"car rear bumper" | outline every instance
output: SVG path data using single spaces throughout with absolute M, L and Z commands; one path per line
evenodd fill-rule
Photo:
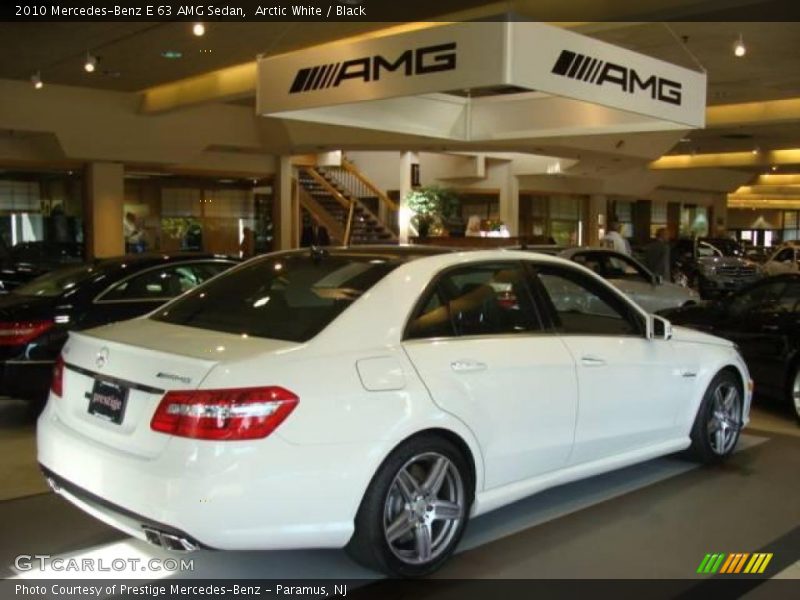
M 52 375 L 53 366 L 55 361 L 51 360 L 30 361 L 18 360 L 8 360 L 0 364 L 0 393 L 7 396 L 38 401 L 44 401 L 47 397 Z
M 295 446 L 275 435 L 253 442 L 210 442 L 171 437 L 164 451 L 152 459 L 130 454 L 96 441 L 72 429 L 59 419 L 53 404 L 59 400 L 52 397 L 37 423 L 38 460 L 47 477 L 67 500 L 99 519 L 131 535 L 148 541 L 148 529 L 172 534 L 200 547 L 234 550 L 343 547 L 352 536 L 354 519 L 368 476 L 364 473 L 366 448 L 353 445 Z

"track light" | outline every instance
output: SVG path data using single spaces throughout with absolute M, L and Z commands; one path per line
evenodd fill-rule
M 43 82 L 41 78 L 40 72 L 36 71 L 31 77 L 31 82 L 33 85 L 35 89 L 41 89 L 43 86 Z
M 84 68 L 86 72 L 91 73 L 95 71 L 97 66 L 98 58 L 87 52 Z
M 740 34 L 738 39 L 735 43 L 733 49 L 734 55 L 737 57 L 741 57 L 745 56 L 747 50 L 745 44 L 744 44 L 742 35 Z
M 198 22 L 193 25 L 192 31 L 195 36 L 200 37 L 204 35 L 205 33 L 205 27 L 203 23 L 202 22 Z

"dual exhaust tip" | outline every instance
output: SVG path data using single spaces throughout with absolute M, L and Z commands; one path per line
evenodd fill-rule
M 150 527 L 142 526 L 147 541 L 151 544 L 168 550 L 180 552 L 192 552 L 198 549 L 197 543 L 185 537 L 166 532 Z M 53 492 L 58 493 L 62 490 L 59 484 L 51 477 L 46 477 L 46 482 Z
M 187 538 L 148 527 L 142 527 L 147 540 L 151 544 L 168 550 L 187 553 L 197 550 L 198 545 Z

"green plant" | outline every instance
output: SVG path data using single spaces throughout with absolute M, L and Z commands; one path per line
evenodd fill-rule
M 418 231 L 420 237 L 426 237 L 431 227 L 435 222 L 450 219 L 458 214 L 459 206 L 459 199 L 454 190 L 436 185 L 431 185 L 414 189 L 407 194 L 406 199 L 409 209 L 414 213 Z

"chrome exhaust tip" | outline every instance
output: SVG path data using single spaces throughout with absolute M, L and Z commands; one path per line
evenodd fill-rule
M 192 552 L 198 549 L 197 544 L 184 537 L 164 532 L 148 527 L 143 527 L 146 539 L 151 544 L 168 550 L 180 552 Z

